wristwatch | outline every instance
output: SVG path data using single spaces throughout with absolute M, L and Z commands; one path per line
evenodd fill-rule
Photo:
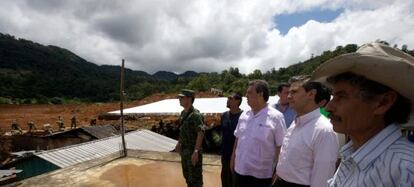
M 195 149 L 194 152 L 197 153 L 200 151 L 197 149 Z

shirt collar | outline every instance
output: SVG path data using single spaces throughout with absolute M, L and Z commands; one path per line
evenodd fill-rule
M 346 144 L 341 150 L 341 155 L 343 155 L 345 160 L 349 155 L 357 165 L 361 171 L 366 168 L 379 156 L 392 144 L 402 136 L 400 129 L 394 124 L 389 125 L 369 140 L 356 151 L 353 150 L 352 145 L 353 145 L 352 141 Z
M 353 146 L 352 140 L 350 141 L 343 146 L 340 150 L 340 154 L 343 158 L 341 159 L 344 160 L 348 159 L 348 157 L 353 153 L 352 144 Z
M 182 110 L 182 114 L 185 114 L 190 113 L 194 110 L 194 106 L 191 106 L 187 112 L 184 110 Z
M 288 102 L 286 105 L 282 105 L 279 100 L 275 105 L 274 103 L 276 109 L 277 108 L 278 109 L 282 106 L 287 106 L 286 109 L 286 111 L 289 107 L 290 109 L 290 106 Z
M 268 104 L 265 104 L 267 105 L 258 112 L 259 113 L 254 114 L 252 110 L 249 110 L 248 112 L 251 117 L 255 118 L 259 116 L 264 113 L 267 113 L 268 109 Z
M 308 123 L 312 120 L 316 118 L 321 116 L 319 108 L 316 108 L 316 109 L 306 114 L 301 116 L 297 116 L 294 121 L 296 126 L 300 126 L 304 125 Z

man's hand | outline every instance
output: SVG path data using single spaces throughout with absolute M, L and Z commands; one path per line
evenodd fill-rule
M 230 162 L 230 169 L 233 174 L 235 173 L 235 153 L 238 142 L 238 138 L 237 137 L 233 146 L 233 149 Z
M 234 173 L 234 169 L 235 163 L 234 165 L 235 160 L 234 162 L 235 159 L 233 155 L 230 161 L 230 169 L 232 173 Z
M 178 142 L 175 148 L 175 152 L 176 152 L 180 153 L 181 149 L 181 145 L 180 142 Z
M 197 163 L 199 159 L 199 153 L 195 151 L 195 153 L 194 151 L 191 158 L 192 164 L 194 167 Z

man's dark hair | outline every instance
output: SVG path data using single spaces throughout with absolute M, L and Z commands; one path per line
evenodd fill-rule
M 255 86 L 255 89 L 257 93 L 263 93 L 263 97 L 266 102 L 268 101 L 270 92 L 269 90 L 269 86 L 267 82 L 264 80 L 254 80 L 249 82 L 248 86 Z
M 377 82 L 370 80 L 363 76 L 350 72 L 345 72 L 328 78 L 327 81 L 334 84 L 338 82 L 348 82 L 353 86 L 358 88 L 359 92 L 358 97 L 360 97 L 363 102 L 369 102 L 375 100 L 379 96 L 385 93 L 394 90 L 386 86 Z M 398 95 L 395 103 L 391 107 L 385 114 L 384 119 L 387 126 L 392 123 L 403 124 L 408 122 L 410 113 L 412 109 L 410 100 L 401 95 L 397 91 Z
M 286 83 L 282 83 L 278 85 L 277 90 L 278 93 L 282 92 L 284 87 L 288 87 L 289 89 L 290 85 L 291 84 Z
M 237 92 L 233 93 L 233 98 L 239 101 L 238 107 L 239 106 L 240 106 L 242 102 L 242 94 L 240 92 Z
M 310 81 L 310 76 L 306 75 L 298 75 L 300 76 L 295 76 L 290 79 L 289 82 L 291 84 L 294 82 L 300 82 L 307 93 L 308 92 L 312 90 L 315 90 L 316 92 L 314 100 L 315 103 L 318 104 L 322 101 L 325 100 L 328 102 L 330 101 L 330 93 L 328 88 L 322 84 L 318 82 L 314 82 Z
M 330 94 L 328 90 L 322 83 L 318 82 L 314 82 L 310 81 L 307 82 L 306 82 L 302 85 L 306 92 L 308 92 L 312 90 L 316 90 L 316 92 L 314 100 L 316 104 L 318 104 L 325 99 L 328 103 L 330 99 Z
M 325 105 L 326 107 L 326 104 L 330 101 L 331 97 L 331 90 L 327 87 L 323 85 L 323 89 L 321 91 L 321 95 L 320 93 L 321 98 L 320 102 L 325 100 L 326 101 Z

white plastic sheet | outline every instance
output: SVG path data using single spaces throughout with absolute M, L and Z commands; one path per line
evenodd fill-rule
M 146 114 L 151 115 L 149 114 L 164 115 L 179 115 L 183 109 L 180 105 L 178 99 L 166 99 L 160 101 L 148 104 L 130 108 L 124 109 L 123 113 L 127 115 L 130 114 Z M 203 114 L 215 114 L 224 112 L 228 110 L 226 106 L 227 98 L 225 97 L 220 97 L 216 98 L 196 98 L 194 102 L 193 106 L 197 109 Z M 241 108 L 243 110 L 249 110 L 250 108 L 247 103 L 247 100 L 244 96 L 242 101 Z M 280 99 L 276 96 L 271 96 L 268 102 L 270 105 L 274 105 Z M 120 114 L 119 110 L 110 112 L 108 113 L 112 114 Z

